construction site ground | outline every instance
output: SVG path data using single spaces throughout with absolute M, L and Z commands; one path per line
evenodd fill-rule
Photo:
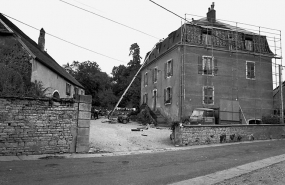
M 90 152 L 94 153 L 105 152 L 124 152 L 144 150 L 151 150 L 171 148 L 175 147 L 172 143 L 170 139 L 171 130 L 166 127 L 148 127 L 132 121 L 126 124 L 115 122 L 110 122 L 105 118 L 95 120 L 91 120 L 90 129 Z M 131 131 L 134 129 L 138 130 L 140 131 Z

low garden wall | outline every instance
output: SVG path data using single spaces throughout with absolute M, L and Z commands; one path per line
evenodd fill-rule
M 89 130 L 90 122 L 91 100 L 91 96 L 83 96 L 81 95 L 76 97 L 76 99 L 62 99 L 58 100 L 47 98 L 34 99 L 32 98 L 20 98 L 10 97 L 0 98 L 0 155 L 20 155 L 43 154 L 65 153 L 76 152 L 87 152 L 89 149 Z
M 203 125 L 175 125 L 173 133 L 173 138 L 174 144 L 179 146 L 192 145 L 199 145 L 219 143 L 230 142 L 236 142 L 257 140 L 281 139 L 285 138 L 285 125 L 278 124 L 274 125 L 270 124 L 271 125 L 213 125 L 209 126 Z

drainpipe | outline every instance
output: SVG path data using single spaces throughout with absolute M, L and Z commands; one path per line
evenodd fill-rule
M 280 115 L 281 113 L 280 120 L 281 118 L 280 123 L 283 124 L 284 124 L 284 114 L 283 99 L 283 89 L 282 74 L 282 67 L 283 66 L 279 65 L 279 83 L 280 93 L 281 111 Z

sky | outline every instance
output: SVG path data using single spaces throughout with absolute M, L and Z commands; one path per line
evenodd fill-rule
M 167 37 L 169 33 L 179 28 L 184 21 L 180 18 L 160 7 L 148 0 L 0 0 L 0 12 L 8 16 L 9 19 L 27 35 L 37 43 L 39 35 L 39 29 L 43 28 L 46 32 L 45 41 L 45 48 L 49 54 L 61 65 L 76 61 L 83 62 L 88 60 L 97 62 L 102 71 L 110 75 L 114 66 L 125 65 L 132 59 L 129 55 L 129 49 L 132 43 L 136 43 L 140 46 L 140 50 L 143 60 L 147 52 L 150 51 L 159 40 Z M 260 26 L 277 30 L 272 30 L 261 28 L 262 34 L 266 32 L 270 32 L 269 36 L 275 37 L 280 40 L 280 30 L 282 35 L 281 40 L 285 40 L 285 26 L 284 18 L 285 0 L 280 0 L 206 0 L 153 0 L 153 1 L 180 16 L 185 18 L 185 14 L 192 14 L 186 16 L 188 19 L 205 17 L 209 7 L 215 1 L 216 18 L 219 19 L 233 21 L 232 25 L 236 25 L 239 21 L 238 26 L 258 30 Z M 278 55 L 285 54 L 285 49 L 276 51 Z M 74 44 L 68 43 L 51 36 L 50 34 Z M 253 27 L 239 23 L 244 23 L 259 26 Z M 278 48 L 281 42 L 276 42 Z M 37 28 L 38 30 L 32 28 L 27 25 Z M 270 45 L 274 45 L 273 41 Z

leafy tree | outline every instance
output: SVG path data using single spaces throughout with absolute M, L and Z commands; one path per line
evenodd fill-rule
M 116 103 L 116 97 L 111 93 L 109 92 L 112 92 L 111 79 L 105 72 L 102 72 L 99 66 L 96 62 L 86 61 L 82 62 L 74 61 L 70 64 L 63 65 L 63 68 L 69 73 L 79 82 L 85 87 L 85 94 L 90 95 L 92 95 L 92 105 L 95 106 L 106 108 L 112 106 Z
M 119 98 L 123 93 L 128 86 L 135 75 L 141 66 L 140 48 L 139 47 L 137 43 L 131 44 L 129 56 L 130 55 L 132 55 L 132 59 L 127 65 L 127 66 L 122 65 L 113 67 L 112 73 L 114 85 L 113 86 L 113 91 L 115 95 Z M 119 106 L 126 107 L 139 107 L 140 103 L 140 89 L 141 79 L 140 75 L 138 75 L 124 97 Z

